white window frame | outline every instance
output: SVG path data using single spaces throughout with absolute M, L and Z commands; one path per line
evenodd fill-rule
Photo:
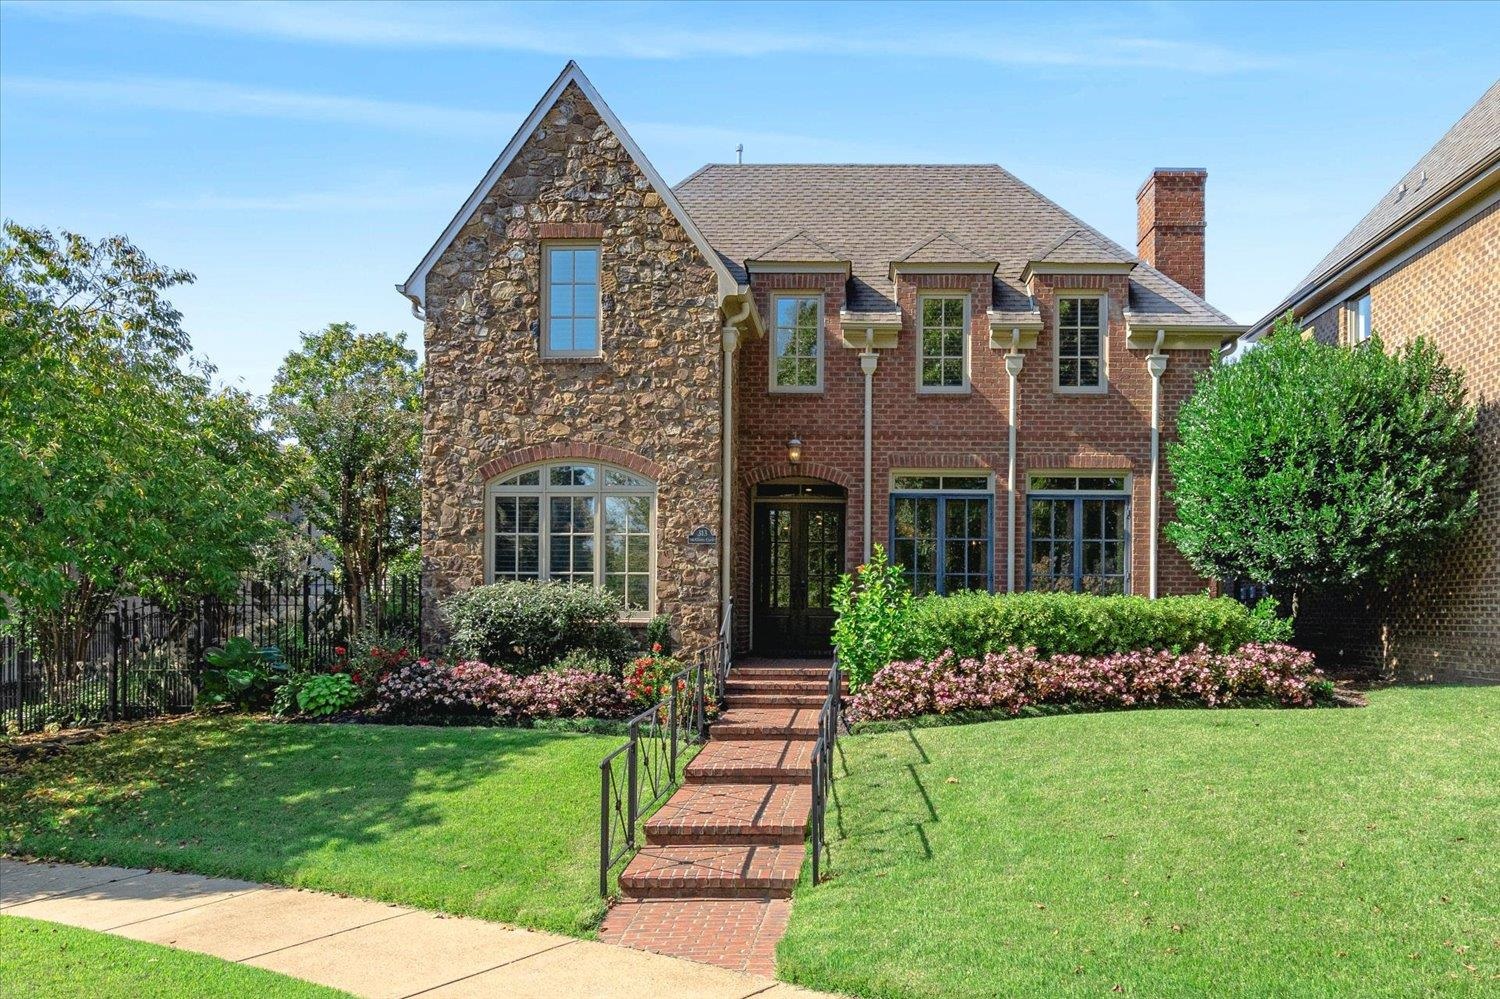
M 1373 304 L 1370 289 L 1345 301 L 1344 306 L 1346 333 L 1346 343 L 1350 346 L 1358 346 L 1368 341 L 1373 331 Z M 1364 315 L 1364 328 L 1360 330 L 1361 308 L 1362 303 Z
M 971 392 L 971 295 L 968 291 L 932 289 L 920 292 L 916 298 L 914 319 L 916 364 L 915 369 L 916 390 L 920 394 L 967 394 Z M 962 384 L 955 386 L 940 385 L 932 386 L 923 384 L 924 340 L 923 315 L 925 302 L 932 299 L 961 299 L 963 304 L 962 373 Z
M 1095 395 L 1108 393 L 1109 384 L 1108 348 L 1109 344 L 1109 298 L 1106 292 L 1087 290 L 1060 290 L 1055 293 L 1052 308 L 1052 341 L 1052 380 L 1054 393 L 1080 395 Z M 1061 342 L 1061 327 L 1060 322 L 1061 302 L 1065 300 L 1097 299 L 1099 303 L 1100 326 L 1099 345 L 1099 385 L 1081 386 L 1065 386 L 1060 382 Z
M 542 241 L 541 247 L 540 352 L 544 358 L 598 358 L 603 356 L 604 329 L 602 319 L 602 283 L 604 259 L 601 241 L 586 239 L 558 239 Z M 596 346 L 593 350 L 560 350 L 551 348 L 550 337 L 552 281 L 551 276 L 551 252 L 556 249 L 594 249 L 599 256 L 595 282 L 596 298 L 595 302 Z
M 649 547 L 646 607 L 642 609 L 624 609 L 621 619 L 630 622 L 648 622 L 654 614 L 656 603 L 657 563 L 660 545 L 658 533 L 657 486 L 644 476 L 625 468 L 591 460 L 554 459 L 546 462 L 509 469 L 487 484 L 485 489 L 484 582 L 495 582 L 495 503 L 498 496 L 538 497 L 538 582 L 550 581 L 550 499 L 555 496 L 586 496 L 594 499 L 594 585 L 602 590 L 605 585 L 605 506 L 607 497 L 630 496 L 649 496 L 648 534 Z M 550 470 L 561 466 L 593 468 L 595 472 L 593 486 L 551 485 Z M 534 471 L 539 473 L 537 485 L 504 484 L 508 480 Z M 609 472 L 621 473 L 646 484 L 608 484 L 606 480 Z
M 816 394 L 824 391 L 824 362 L 826 350 L 824 295 L 822 290 L 790 290 L 774 293 L 771 298 L 771 331 L 768 340 L 768 391 L 777 394 Z M 811 386 L 785 386 L 777 384 L 777 343 L 779 303 L 784 300 L 801 300 L 814 299 L 817 307 L 816 382 Z

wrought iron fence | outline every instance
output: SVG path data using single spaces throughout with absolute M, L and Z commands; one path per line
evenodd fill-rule
M 239 636 L 260 647 L 276 647 L 287 664 L 300 669 L 318 669 L 335 662 L 337 648 L 349 641 L 338 585 L 326 575 L 309 575 L 285 581 L 247 580 L 232 599 L 206 598 L 169 602 L 134 597 L 118 599 L 97 621 L 83 643 L 81 657 L 45 656 L 35 633 L 24 618 L 11 618 L 0 633 L 0 732 L 30 732 L 52 724 L 67 725 L 151 717 L 191 709 L 197 690 L 205 652 Z M 419 637 L 421 611 L 418 581 L 404 578 L 392 581 L 366 601 L 371 622 L 382 635 L 415 642 Z
M 832 762 L 842 711 L 841 670 L 836 656 L 829 672 L 827 692 L 818 717 L 817 738 L 814 745 L 812 764 L 812 806 L 810 818 L 811 832 L 811 875 L 813 884 L 820 883 L 827 860 L 826 809 L 833 782 Z
M 627 741 L 609 753 L 600 763 L 600 827 L 599 884 L 601 897 L 610 895 L 610 874 L 614 867 L 638 845 L 638 831 L 645 816 L 676 789 L 680 781 L 679 763 L 686 747 L 704 739 L 714 708 L 721 703 L 729 666 L 729 639 L 730 615 L 726 613 L 716 642 L 682 657 L 689 665 L 669 679 L 667 692 L 657 703 L 629 719 Z

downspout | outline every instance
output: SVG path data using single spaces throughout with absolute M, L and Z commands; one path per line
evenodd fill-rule
M 1158 594 L 1159 477 L 1160 437 L 1160 381 L 1167 367 L 1168 357 L 1162 351 L 1165 335 L 1164 330 L 1158 330 L 1153 352 L 1147 357 L 1148 372 L 1152 380 L 1151 443 L 1150 448 L 1151 472 L 1149 510 L 1148 597 L 1154 600 Z
M 721 488 L 721 526 L 720 539 L 721 561 L 721 625 L 728 615 L 733 593 L 732 578 L 732 557 L 734 449 L 734 425 L 735 353 L 740 341 L 740 332 L 737 324 L 748 318 L 753 307 L 753 301 L 747 292 L 738 313 L 726 318 L 722 329 L 723 369 L 723 385 L 721 446 L 723 465 Z
M 1009 388 L 1008 413 L 1008 460 L 1007 495 L 1008 503 L 1006 557 L 1007 561 L 1006 578 L 1007 593 L 1015 593 L 1016 483 L 1017 461 L 1018 376 L 1023 368 L 1024 356 L 1019 351 L 1020 329 L 1012 328 L 1010 351 L 1005 360 Z
M 873 376 L 878 366 L 878 357 L 873 344 L 873 328 L 867 328 L 865 349 L 859 355 L 864 381 L 863 502 L 863 563 L 869 563 L 872 553 L 872 444 L 873 422 Z

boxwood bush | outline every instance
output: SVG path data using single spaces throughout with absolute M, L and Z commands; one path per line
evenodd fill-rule
M 1281 637 L 1269 610 L 1253 612 L 1235 599 L 1203 596 L 1163 597 L 1153 600 L 1137 596 L 1100 596 L 1066 593 L 995 594 L 968 592 L 947 596 L 930 596 L 912 604 L 896 659 L 932 659 L 949 650 L 961 658 L 978 658 L 1010 648 L 1034 648 L 1041 657 L 1062 654 L 1096 656 L 1150 649 L 1182 653 L 1203 645 L 1216 652 L 1228 652 L 1252 641 L 1274 640 Z
M 466 590 L 445 600 L 441 609 L 451 627 L 450 650 L 457 659 L 481 661 L 523 675 L 540 671 L 579 651 L 619 666 L 627 659 L 634 644 L 628 631 L 617 622 L 622 608 L 616 597 L 590 586 L 550 583 L 502 582 Z

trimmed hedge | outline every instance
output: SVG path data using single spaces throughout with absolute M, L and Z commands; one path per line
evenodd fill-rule
M 1100 596 L 1066 593 L 993 594 L 969 592 L 946 596 L 930 596 L 915 603 L 908 615 L 898 659 L 933 659 L 950 650 L 960 659 L 977 658 L 1011 648 L 1032 648 L 1042 657 L 1063 654 L 1098 656 L 1149 649 L 1183 653 L 1202 645 L 1215 652 L 1229 652 L 1251 642 L 1281 640 L 1284 636 L 1269 609 L 1253 612 L 1234 599 L 1203 596 L 1163 597 L 1153 600 L 1137 596 Z
M 500 582 L 460 592 L 446 599 L 440 608 L 452 627 L 450 645 L 454 658 L 491 663 L 519 675 L 542 671 L 575 652 L 618 666 L 628 658 L 634 642 L 618 621 L 621 607 L 617 598 L 592 586 L 526 582 Z

